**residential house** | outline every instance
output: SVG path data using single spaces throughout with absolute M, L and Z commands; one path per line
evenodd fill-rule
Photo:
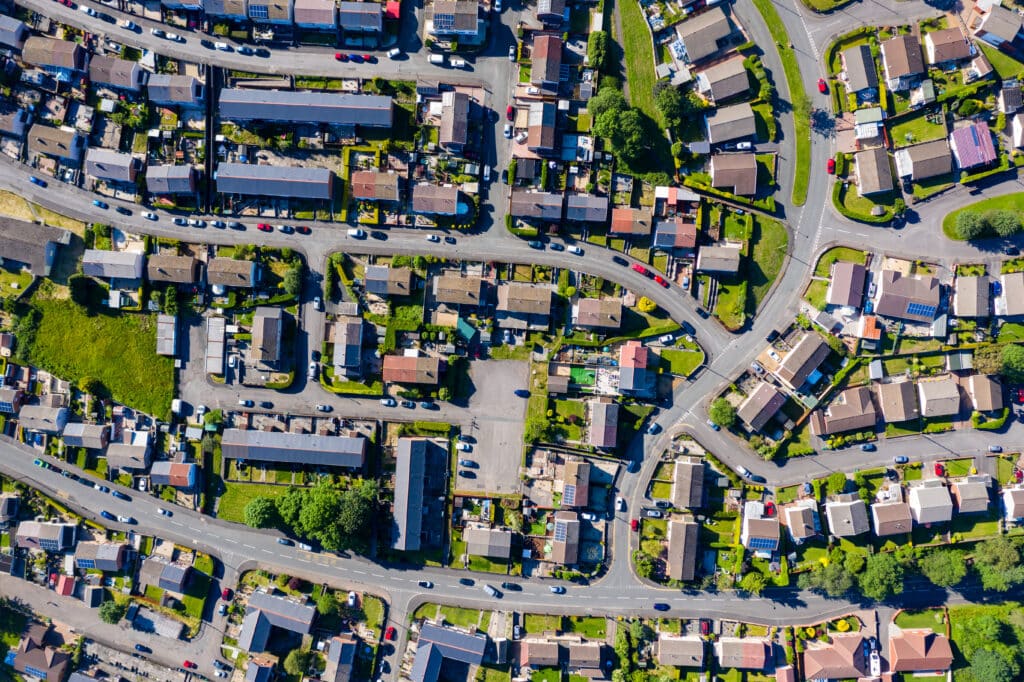
M 679 214 L 696 216 L 702 198 L 690 189 L 683 187 L 655 186 L 655 202 L 653 214 L 660 217 L 671 217 Z
M 572 315 L 573 325 L 578 328 L 593 330 L 617 330 L 621 327 L 623 308 L 620 299 L 584 298 L 578 300 L 573 305 Z
M 51 636 L 53 626 L 32 622 L 22 635 L 16 650 L 7 652 L 9 659 L 5 661 L 18 673 L 28 677 L 46 682 L 63 682 L 67 676 L 72 660 L 71 654 L 58 649 L 55 643 L 58 639 Z
M 778 412 L 786 400 L 786 396 L 776 389 L 772 384 L 762 381 L 747 397 L 741 404 L 736 414 L 746 425 L 749 431 L 755 433 L 761 431 Z
M 20 142 L 24 140 L 27 131 L 32 118 L 31 114 L 28 110 L 20 108 L 8 102 L 0 102 L 0 135 L 16 139 Z M 0 20 L 7 18 L 5 15 L 0 15 Z
M 863 93 L 871 97 L 877 94 L 878 86 L 878 78 L 875 63 L 869 45 L 862 44 L 841 51 L 841 60 L 846 77 L 845 82 L 846 91 L 859 96 Z
M 554 526 L 552 539 L 551 562 L 563 565 L 573 565 L 577 563 L 579 554 L 580 522 L 577 512 L 561 510 L 554 513 Z
M 565 0 L 539 0 L 535 10 L 537 19 L 544 24 L 553 27 L 559 27 L 562 23 L 564 19 Z
M 652 226 L 652 216 L 649 208 L 614 207 L 611 212 L 611 222 L 609 234 L 631 236 L 644 236 L 650 234 Z
M 263 165 L 222 161 L 218 165 L 214 177 L 218 193 L 227 195 L 276 197 L 315 200 L 330 200 L 333 195 L 335 176 L 332 170 L 324 168 Z
M 562 216 L 563 192 L 543 192 L 516 190 L 511 191 L 510 209 L 509 213 L 515 218 L 520 218 L 550 221 L 560 221 Z
M 601 196 L 586 194 L 568 194 L 566 201 L 566 220 L 578 222 L 586 222 L 603 223 L 608 220 L 609 200 L 608 196 Z
M 356 379 L 362 375 L 362 346 L 364 322 L 362 317 L 350 316 L 339 316 L 333 326 L 333 348 L 332 364 L 335 377 Z
M 142 70 L 140 63 L 135 61 L 109 57 L 96 54 L 89 61 L 89 79 L 95 85 L 104 85 L 113 88 L 135 92 L 139 91 L 144 83 L 146 72 Z
M 953 513 L 953 503 L 948 489 L 941 480 L 932 479 L 910 488 L 909 493 L 909 504 L 913 520 L 918 524 L 925 525 L 950 521 Z
M 558 667 L 559 663 L 560 648 L 559 643 L 540 639 L 529 639 L 521 641 L 522 662 L 532 670 Z
M 437 385 L 439 381 L 442 370 L 441 360 L 436 357 L 385 355 L 383 363 L 383 381 L 388 384 L 421 385 Z
M 620 408 L 619 404 L 606 399 L 593 399 L 586 401 L 589 413 L 589 427 L 587 431 L 587 438 L 588 444 L 594 447 L 604 449 L 612 449 L 616 447 Z
M 478 276 L 465 276 L 455 273 L 441 274 L 434 277 L 432 291 L 435 302 L 455 306 L 477 307 L 483 304 L 484 291 L 482 278 Z
M 30 34 L 28 27 L 21 21 L 12 16 L 3 13 L 0 17 L 0 45 L 10 48 L 21 49 Z
M 946 673 L 952 666 L 953 654 L 950 642 L 946 637 L 929 629 L 906 629 L 894 628 L 889 635 L 889 666 L 892 671 L 898 673 L 909 673 L 913 676 L 920 675 Z
M 853 537 L 867 532 L 870 528 L 868 521 L 867 509 L 865 504 L 856 493 L 848 493 L 835 496 L 825 504 L 826 514 L 831 535 L 839 537 Z
M 134 183 L 141 165 L 138 159 L 129 154 L 117 152 L 107 149 L 92 147 L 86 152 L 85 166 L 87 175 L 99 180 L 111 183 L 119 183 L 123 184 Z
M 888 153 L 884 147 L 876 147 L 858 152 L 854 155 L 854 166 L 857 178 L 857 190 L 859 195 L 866 196 L 893 191 L 893 178 Z
M 248 20 L 248 10 L 246 0 L 203 0 L 203 5 L 204 13 L 210 17 L 221 18 L 237 22 L 244 22 Z
M 140 252 L 87 249 L 83 254 L 82 265 L 82 271 L 84 275 L 103 279 L 114 279 L 141 280 L 146 256 Z
M 248 354 L 248 361 L 255 365 L 271 367 L 276 367 L 281 359 L 281 349 L 283 333 L 283 310 L 279 307 L 260 306 L 256 308 L 251 326 L 251 341 Z
M 298 28 L 309 31 L 334 31 L 338 26 L 338 14 L 339 10 L 333 0 L 294 0 L 293 15 L 295 24 Z M 365 6 L 355 10 L 360 21 L 365 15 L 367 23 L 373 26 L 374 18 L 379 27 L 382 22 L 382 15 L 380 6 L 375 3 L 361 3 L 346 3 Z M 358 28 L 359 22 L 351 22 Z
M 755 155 L 751 153 L 717 153 L 712 155 L 710 163 L 712 186 L 719 189 L 726 189 L 733 194 L 741 196 L 754 196 L 757 192 L 757 185 L 758 167 Z
M 653 397 L 655 390 L 656 374 L 652 371 L 657 364 L 649 348 L 636 339 L 625 342 L 620 348 L 619 371 L 619 394 L 626 396 L 646 398 Z
M 668 527 L 667 576 L 670 580 L 683 581 L 693 581 L 696 575 L 698 548 L 699 525 L 691 520 L 682 521 L 673 519 L 669 521 Z
M 544 331 L 549 327 L 552 298 L 552 289 L 546 285 L 518 282 L 503 282 L 497 286 L 497 305 L 495 313 L 495 322 L 499 327 L 507 329 Z
M 488 528 L 484 526 L 475 525 L 466 527 L 463 531 L 463 539 L 466 544 L 466 554 L 473 556 L 480 556 L 495 559 L 508 560 L 511 554 L 511 548 L 512 534 L 510 530 L 503 528 Z
M 664 666 L 693 668 L 701 670 L 705 669 L 705 644 L 703 638 L 696 636 L 680 636 L 669 634 L 663 631 L 659 634 L 656 646 L 656 656 L 658 663 Z
M 676 256 L 692 256 L 697 243 L 697 226 L 693 218 L 688 215 L 677 214 L 672 216 L 655 218 L 654 225 L 655 230 L 653 242 L 654 248 L 670 253 Z
M 85 71 L 86 51 L 83 46 L 75 42 L 39 36 L 30 36 L 26 40 L 22 49 L 22 61 L 30 65 L 35 66 L 52 75 L 59 81 L 69 82 L 73 76 Z
M 958 26 L 929 32 L 924 34 L 924 40 L 925 52 L 928 64 L 937 68 L 950 68 L 959 62 L 973 57 L 974 53 L 973 47 Z
M 899 149 L 895 153 L 896 166 L 899 177 L 919 181 L 949 174 L 953 171 L 953 160 L 950 153 L 949 143 L 944 138 Z
M 32 125 L 28 133 L 28 146 L 30 157 L 41 156 L 48 156 L 68 165 L 73 168 L 77 168 L 81 162 L 83 152 L 87 145 L 86 137 L 73 130 L 52 127 L 43 123 L 37 122 Z
M 918 387 L 921 409 L 921 416 L 926 418 L 950 416 L 958 414 L 960 409 L 960 396 L 958 384 L 952 376 L 948 374 L 938 378 L 923 378 L 918 381 Z
M 365 268 L 364 284 L 367 292 L 381 297 L 394 296 L 407 296 L 413 293 L 413 273 L 410 268 L 398 267 L 393 267 L 385 265 L 370 265 Z
M 349 682 L 352 677 L 355 659 L 360 643 L 350 634 L 336 635 L 326 642 L 326 658 L 324 670 L 321 679 L 325 682 Z M 353 3 L 357 4 L 373 4 L 371 3 Z M 297 0 L 297 12 L 298 4 L 302 0 Z
M 989 490 L 990 478 L 986 475 L 972 475 L 963 480 L 952 483 L 952 495 L 955 501 L 958 514 L 971 513 L 984 513 L 988 511 L 989 503 Z
M 399 438 L 396 451 L 395 492 L 391 529 L 391 548 L 398 551 L 418 551 L 422 548 L 437 545 L 441 538 L 439 533 L 433 538 L 428 531 L 429 514 L 428 500 L 438 488 L 443 492 L 446 479 L 447 448 L 430 439 L 424 438 Z
M 224 429 L 222 440 L 222 453 L 224 458 L 229 459 L 265 462 L 273 462 L 353 469 L 361 469 L 365 461 L 367 441 L 362 435 L 332 436 L 309 433 L 298 433 L 235 429 Z
M 845 261 L 837 261 L 832 264 L 826 295 L 826 303 L 832 306 L 860 308 L 864 293 L 867 269 L 862 264 Z
M 435 185 L 427 183 L 419 183 L 412 188 L 412 211 L 416 213 L 449 216 L 456 215 L 458 208 L 458 187 L 446 185 Z
M 404 180 L 397 172 L 382 172 L 374 170 L 366 170 L 362 171 L 352 171 L 350 178 L 352 197 L 359 200 L 370 200 L 396 202 L 401 200 Z M 373 266 L 377 267 L 387 267 L 385 266 Z
M 84 541 L 78 543 L 75 549 L 74 559 L 76 568 L 83 570 L 96 570 L 114 572 L 119 572 L 125 567 L 129 548 L 128 544 L 120 543 Z
M 912 529 L 913 516 L 909 504 L 903 500 L 901 487 L 897 486 L 888 486 L 889 500 L 877 502 L 871 505 L 872 519 L 875 535 L 879 537 L 886 537 L 910 533 Z
M 443 149 L 457 153 L 461 153 L 468 141 L 468 135 L 470 104 L 469 95 L 463 92 L 447 91 L 442 94 L 442 112 L 439 130 L 438 143 Z M 352 3 L 366 5 L 372 3 Z
M 734 97 L 748 94 L 750 89 L 750 77 L 745 67 L 745 58 L 741 55 L 737 54 L 731 57 L 706 68 L 696 74 L 696 86 L 699 93 L 711 102 L 718 103 L 724 102 Z
M 338 3 L 338 10 L 337 20 L 338 24 L 346 35 L 357 34 L 380 34 L 383 30 L 383 16 L 380 3 L 368 2 L 356 2 L 345 0 Z M 298 0 L 295 7 L 298 15 Z
M 108 469 L 116 470 L 120 472 L 142 472 L 149 469 L 152 459 L 152 453 L 148 438 L 148 432 L 134 432 L 141 435 L 135 443 L 118 442 L 110 443 L 107 448 L 106 455 Z
M 78 447 L 103 451 L 109 443 L 110 427 L 106 424 L 87 424 L 79 422 L 65 424 L 62 435 L 65 448 Z
M 901 34 L 881 42 L 880 46 L 886 83 L 887 88 L 896 92 L 907 90 L 926 71 L 920 45 L 916 36 L 912 34 Z
M 0 493 L 0 529 L 7 530 L 13 521 L 17 519 L 18 514 L 20 507 L 20 498 L 17 494 L 9 493 Z
M 997 48 L 1006 43 L 1012 43 L 1021 34 L 1022 26 L 1022 17 L 1014 10 L 1003 7 L 999 2 L 974 3 L 969 17 L 968 25 L 974 36 Z
M 531 53 L 531 60 L 530 83 L 542 90 L 556 92 L 559 85 L 562 60 L 562 40 L 558 35 L 544 35 L 534 36 Z
M 248 15 L 250 20 L 259 25 L 290 25 L 294 23 L 294 0 L 248 0 Z
M 778 550 L 780 537 L 780 526 L 778 517 L 766 517 L 764 505 L 759 502 L 748 502 L 744 507 L 741 534 L 741 544 L 746 548 L 757 553 L 770 553 Z
M 885 144 L 884 136 L 886 112 L 880 107 L 873 107 L 863 107 L 853 111 L 854 121 L 854 136 L 857 143 L 857 148 L 862 149 Z
M 393 118 L 392 98 L 388 96 L 364 94 L 226 88 L 220 92 L 219 113 L 222 119 L 230 121 L 259 121 L 291 123 L 297 120 L 312 124 L 377 127 L 391 127 Z
M 733 29 L 722 7 L 714 6 L 699 14 L 690 17 L 675 26 L 675 30 L 679 40 L 683 43 L 685 53 L 684 58 L 686 62 L 693 64 L 701 61 L 715 54 L 721 49 L 722 41 L 732 35 Z
M 427 15 L 427 32 L 436 36 L 476 36 L 479 30 L 478 7 L 476 0 L 435 0 Z
M 992 412 L 1002 410 L 1004 405 L 1002 386 L 989 375 L 975 374 L 968 378 L 968 393 L 971 399 L 973 409 L 979 412 Z
M 734 274 L 738 272 L 742 258 L 740 245 L 726 244 L 722 245 L 702 246 L 697 254 L 696 269 L 700 272 L 706 272 L 726 274 Z
M 273 629 L 277 628 L 301 635 L 309 634 L 316 614 L 316 608 L 313 604 L 296 601 L 292 599 L 257 591 L 250 595 L 238 638 L 238 646 L 244 651 L 251 653 L 259 653 L 265 651 L 270 640 Z
M 703 507 L 705 468 L 703 460 L 698 458 L 676 460 L 674 464 L 674 474 L 672 486 L 672 506 L 676 508 L 698 509 Z
M 43 405 L 23 405 L 18 416 L 20 427 L 26 431 L 50 435 L 56 435 L 61 433 L 68 422 L 69 410 L 65 407 L 51 407 Z
M 753 638 L 720 637 L 713 645 L 720 669 L 763 670 L 767 664 L 768 660 L 769 643 L 765 639 Z
M 575 459 L 564 462 L 562 478 L 562 497 L 559 505 L 564 508 L 586 508 L 589 504 L 589 487 L 591 468 L 590 462 Z
M 884 420 L 888 423 L 898 423 L 916 419 L 921 416 L 918 408 L 916 387 L 913 381 L 906 381 L 878 384 L 877 389 L 880 407 Z
M 1024 272 L 1002 274 L 1000 278 L 1003 294 L 995 299 L 995 311 L 997 315 L 1014 316 L 1024 315 Z
M 796 545 L 800 545 L 809 539 L 817 537 L 821 534 L 821 527 L 817 504 L 811 499 L 804 498 L 782 508 L 783 518 L 790 538 Z
M 573 674 L 589 679 L 603 679 L 605 675 L 602 664 L 603 660 L 602 653 L 604 645 L 600 642 L 588 641 L 590 642 L 570 643 L 568 650 L 568 656 L 567 669 Z
M 1004 512 L 1004 516 L 1007 522 L 1019 525 L 1024 519 L 1024 489 L 1019 484 L 1011 488 L 1004 488 L 1001 492 Z
M 195 284 L 200 278 L 200 261 L 192 256 L 182 256 L 160 253 L 148 257 L 147 264 L 147 277 L 151 282 L 181 284 Z
M 426 622 L 420 629 L 414 661 L 410 674 L 412 682 L 438 682 L 442 666 L 446 660 L 465 666 L 478 665 L 483 661 L 488 641 L 486 634 L 471 634 Z
M 275 659 L 268 656 L 260 655 L 252 657 L 246 668 L 244 682 L 273 682 L 275 674 Z M 323 680 L 330 680 L 331 678 L 326 676 L 327 671 L 331 669 L 329 662 L 325 667 Z
M 809 642 L 803 654 L 804 678 L 808 680 L 830 680 L 855 679 L 865 676 L 868 668 L 863 644 L 864 636 L 860 633 L 832 633 L 826 642 Z
M 24 221 L 0 217 L 0 260 L 8 270 L 17 271 L 24 267 L 37 276 L 45 277 L 49 275 L 58 255 L 58 247 L 70 245 L 71 239 L 71 231 L 44 225 L 38 225 Z
M 172 195 L 191 194 L 196 193 L 198 173 L 194 166 L 188 165 L 178 165 L 163 164 L 148 167 L 146 173 L 146 188 L 149 193 L 157 195 Z
M 987 122 L 979 121 L 954 129 L 949 138 L 949 145 L 959 168 L 965 170 L 986 166 L 995 162 L 999 158 Z
M 990 279 L 985 275 L 979 276 L 958 276 L 955 281 L 953 300 L 953 312 L 957 317 L 966 318 L 988 317 L 990 313 Z
M 1022 91 L 1019 83 L 1011 83 L 1005 82 L 1001 85 L 997 99 L 997 108 L 1000 113 L 1009 114 L 1014 114 L 1024 106 L 1024 97 L 1022 97 Z
M 817 334 L 813 332 L 807 332 L 783 358 L 775 372 L 778 377 L 785 385 L 794 390 L 798 390 L 806 383 L 815 384 L 821 376 L 818 368 L 828 355 L 830 351 L 828 344 Z
M 9 387 L 0 387 L 0 413 L 9 414 L 17 414 L 20 410 L 24 395 L 23 390 Z
M 550 102 L 540 102 L 536 101 L 530 103 L 528 109 L 526 146 L 530 151 L 542 156 L 551 155 L 555 150 L 556 128 L 556 106 Z
M 717 144 L 749 138 L 756 136 L 756 118 L 750 104 L 745 102 L 717 109 L 710 113 L 705 115 L 705 123 L 708 143 Z
M 13 544 L 18 548 L 51 552 L 63 552 L 74 547 L 76 540 L 77 525 L 68 523 L 57 523 L 34 521 L 22 521 L 18 526 L 14 536 Z
M 159 106 L 178 106 L 186 108 L 197 107 L 203 104 L 205 96 L 202 83 L 192 75 L 186 75 L 152 74 L 147 81 L 147 97 L 152 104 Z
M 157 461 L 152 464 L 150 471 L 150 481 L 152 485 L 169 486 L 181 489 L 195 490 L 197 481 L 197 467 L 195 463 L 190 463 L 163 461 Z
M 883 270 L 880 278 L 875 313 L 882 316 L 927 323 L 931 323 L 936 316 L 940 301 L 940 284 L 936 277 L 928 275 L 907 276 L 896 270 Z
M 240 260 L 232 258 L 219 257 L 209 260 L 207 267 L 207 282 L 211 285 L 239 288 L 251 288 L 255 286 L 258 280 L 259 266 L 256 261 Z
M 877 413 L 871 397 L 871 390 L 866 385 L 843 390 L 823 409 L 816 410 L 812 413 L 810 421 L 811 432 L 819 437 L 856 430 L 872 430 L 877 420 Z

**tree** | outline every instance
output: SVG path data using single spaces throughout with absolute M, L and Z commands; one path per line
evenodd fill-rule
M 946 588 L 956 585 L 966 576 L 967 570 L 966 560 L 963 552 L 957 550 L 937 549 L 924 556 L 919 563 L 920 570 L 928 580 L 937 586 Z
M 1024 567 L 1020 566 L 1020 554 L 1015 544 L 1005 535 L 976 544 L 974 555 L 974 568 L 978 571 L 984 589 L 1004 592 L 1024 580 Z
M 678 128 L 686 117 L 689 111 L 689 102 L 678 86 L 667 85 L 659 88 L 655 86 L 655 104 L 664 119 L 667 126 L 673 129 Z
M 254 528 L 267 528 L 275 526 L 280 520 L 277 507 L 273 498 L 262 496 L 254 498 L 247 503 L 243 511 L 243 515 L 245 524 Z
M 830 474 L 826 482 L 827 491 L 829 495 L 837 495 L 844 492 L 847 484 L 846 474 L 840 471 Z
M 443 401 L 447 401 L 451 399 L 451 390 L 446 386 L 441 386 L 438 391 L 438 398 Z
M 845 566 L 843 561 L 833 559 L 826 565 L 811 571 L 800 573 L 797 582 L 799 588 L 825 594 L 831 597 L 841 597 L 851 590 L 855 582 L 854 576 Z M 832 553 L 834 557 L 838 553 Z
M 339 610 L 339 604 L 333 593 L 324 592 L 317 600 L 316 603 L 318 613 L 322 616 L 331 616 L 337 614 Z
M 902 594 L 904 572 L 903 568 L 891 554 L 883 553 L 872 555 L 867 559 L 864 572 L 859 577 L 860 588 L 865 597 L 875 601 L 881 601 L 894 594 Z
M 92 288 L 92 282 L 91 278 L 79 274 L 75 274 L 68 278 L 69 294 L 72 301 L 82 307 L 88 307 L 90 302 L 90 296 Z
M 986 231 L 987 227 L 981 215 L 976 212 L 970 211 L 964 211 L 957 215 L 955 222 L 955 232 L 961 239 L 968 240 L 977 238 L 983 235 Z
M 633 556 L 634 564 L 637 575 L 643 578 L 649 578 L 653 574 L 654 566 L 654 561 L 652 557 L 644 552 L 637 550 Z
M 640 312 L 646 313 L 650 313 L 654 311 L 657 307 L 657 305 L 654 301 L 647 297 L 642 296 L 637 303 L 637 307 Z
M 284 662 L 284 668 L 287 673 L 294 676 L 304 676 L 309 667 L 309 662 L 311 652 L 297 649 L 293 649 L 287 656 Z
M 984 219 L 990 229 L 994 231 L 998 235 L 1002 237 L 1008 237 L 1017 233 L 1020 229 L 1021 225 L 1017 216 L 1014 212 L 1006 210 L 990 210 L 984 214 Z
M 107 395 L 108 392 L 104 384 L 98 379 L 92 376 L 84 376 L 77 382 L 80 390 L 85 393 L 97 396 Z
M 619 668 L 627 672 L 630 667 L 630 660 L 631 648 L 627 633 L 627 629 L 623 627 L 617 627 L 614 641 L 613 648 L 619 659 Z
M 283 287 L 286 293 L 291 296 L 296 296 L 301 292 L 302 282 L 302 268 L 301 264 L 296 264 L 287 270 L 283 278 Z
M 1003 655 L 990 649 L 978 649 L 970 659 L 970 674 L 977 682 L 1011 682 L 1014 678 L 1014 671 L 1010 664 Z
M 1004 347 L 1002 354 L 1002 367 L 1001 372 L 1011 383 L 1019 383 L 1024 382 L 1024 346 L 1013 344 Z
M 168 286 L 164 291 L 163 312 L 168 315 L 176 316 L 179 310 L 177 289 L 173 286 Z
M 639 647 L 642 642 L 653 640 L 655 632 L 642 620 L 637 619 L 630 622 L 630 636 L 635 647 Z
M 728 429 L 732 427 L 736 420 L 736 409 L 729 401 L 724 398 L 719 398 L 711 403 L 709 410 L 709 415 L 712 421 L 720 427 Z
M 765 576 L 758 571 L 752 571 L 743 576 L 739 584 L 740 588 L 758 597 L 767 585 L 767 580 Z
M 609 111 L 613 111 L 618 113 L 628 108 L 628 104 L 623 94 L 619 89 L 612 87 L 602 87 L 598 91 L 587 103 L 587 109 L 595 121 L 600 116 Z
M 223 422 L 223 411 L 219 409 L 212 410 L 204 414 L 204 424 L 209 425 L 220 426 Z
M 608 51 L 608 34 L 604 31 L 595 31 L 589 34 L 587 49 L 588 64 L 599 71 L 603 70 L 606 62 Z
M 846 554 L 842 561 L 843 568 L 852 575 L 855 575 L 859 573 L 863 570 L 865 563 L 865 556 L 857 552 L 851 552 Z M 840 554 L 839 549 L 834 554 Z
M 996 374 L 1001 372 L 1003 367 L 1002 354 L 1002 348 L 997 345 L 988 345 L 974 349 L 973 367 L 978 373 L 985 374 Z
M 340 535 L 337 521 L 341 512 L 341 494 L 335 486 L 326 479 L 322 479 L 318 484 L 308 491 L 299 513 L 298 524 L 301 533 L 307 537 L 319 540 L 326 550 L 336 550 L 341 548 Z
M 99 608 L 99 616 L 102 621 L 108 624 L 117 624 L 123 618 L 127 611 L 128 607 L 127 603 L 110 600 L 102 603 Z
M 289 487 L 285 494 L 276 499 L 276 508 L 283 524 L 288 527 L 293 528 L 297 527 L 300 512 L 306 494 L 304 490 L 296 487 Z

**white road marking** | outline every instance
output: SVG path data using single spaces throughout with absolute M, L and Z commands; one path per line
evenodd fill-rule
M 256 549 L 256 547 L 248 544 L 243 545 L 247 548 L 252 549 Z M 265 549 L 264 551 L 266 551 Z

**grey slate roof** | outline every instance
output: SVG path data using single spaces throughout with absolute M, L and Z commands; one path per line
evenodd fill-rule
M 289 167 L 222 162 L 218 165 L 215 175 L 218 192 L 225 194 L 236 194 L 250 196 L 270 196 L 326 200 L 332 197 L 335 174 L 327 168 L 304 167 Z
M 16 220 L 0 216 L 0 258 L 25 264 L 33 274 L 40 276 L 48 276 L 56 257 L 58 246 L 70 244 L 71 233 L 63 229 Z
M 86 155 L 86 173 L 92 177 L 113 182 L 126 183 L 133 182 L 139 167 L 139 160 L 129 154 L 102 148 L 90 147 Z
M 847 75 L 847 91 L 854 93 L 869 89 L 877 89 L 878 85 L 877 72 L 870 48 L 866 43 L 843 51 L 842 55 Z
M 144 254 L 136 252 L 120 251 L 111 251 L 90 249 L 85 251 L 82 261 L 83 275 L 101 278 L 141 279 L 144 267 Z
M 423 501 L 427 455 L 430 450 L 438 447 L 433 441 L 423 438 L 400 438 L 398 444 L 396 459 L 395 500 L 393 513 L 392 536 L 392 548 L 401 551 L 416 551 L 420 549 L 423 511 Z
M 272 626 L 304 635 L 311 631 L 316 612 L 315 607 L 311 604 L 300 604 L 289 599 L 260 592 L 254 592 L 249 599 L 238 640 L 238 645 L 245 651 L 256 653 L 265 650 Z
M 337 467 L 358 468 L 364 464 L 367 440 L 361 437 L 330 436 L 234 429 L 225 429 L 222 440 L 222 450 L 224 458 L 261 461 L 312 464 Z
M 94 83 L 104 84 L 113 87 L 136 91 L 140 90 L 145 78 L 145 72 L 141 68 L 138 62 L 117 58 L 108 57 L 100 55 L 95 55 L 90 59 L 89 70 L 89 79 Z
M 372 127 L 390 127 L 392 123 L 392 99 L 386 96 L 374 95 L 326 93 L 272 90 L 248 90 L 237 88 L 228 88 L 221 92 L 219 107 L 220 116 L 225 119 L 239 121 L 258 120 L 288 122 L 300 121 L 318 124 L 361 125 Z
M 439 144 L 443 147 L 456 146 L 460 148 L 467 143 L 470 102 L 468 94 L 459 92 L 444 93 L 440 131 L 439 129 Z
M 294 22 L 300 27 L 332 28 L 337 25 L 336 3 L 332 0 L 295 0 L 294 7 Z M 377 7 L 378 14 L 380 5 L 373 3 L 366 3 Z
M 566 200 L 566 219 L 584 222 L 605 222 L 608 217 L 609 197 L 605 196 L 600 196 L 584 194 L 570 194 Z
M 154 194 L 170 194 L 191 193 L 196 191 L 196 169 L 190 165 L 178 165 L 163 164 L 148 167 L 146 174 L 147 191 Z
M 418 642 L 420 647 L 427 643 L 432 644 L 439 649 L 444 658 L 470 664 L 479 664 L 483 660 L 487 639 L 485 635 L 471 635 L 435 625 L 426 622 L 421 629 Z
M 338 6 L 338 22 L 342 29 L 380 32 L 383 27 L 383 17 L 381 9 L 381 4 L 373 2 L 357 2 L 341 1 Z
M 26 63 L 43 67 L 53 67 L 68 70 L 81 71 L 84 67 L 86 53 L 83 47 L 74 42 L 38 36 L 31 36 L 26 40 L 22 52 L 23 59 Z
M 180 75 L 154 74 L 148 79 L 147 86 L 148 98 L 152 103 L 162 105 L 194 105 L 199 103 L 203 97 L 203 86 L 194 76 Z
M 22 46 L 29 34 L 27 26 L 23 22 L 5 14 L 0 14 L 0 44 L 8 47 L 19 48 Z

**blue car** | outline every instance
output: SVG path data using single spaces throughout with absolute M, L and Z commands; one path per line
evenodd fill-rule
M 97 199 L 96 199 L 92 201 L 93 205 L 104 210 L 108 208 L 108 204 L 107 203 Z
M 995 296 L 1000 296 L 1002 293 L 1002 287 L 1000 281 L 992 281 L 992 291 Z
M 666 603 L 659 603 L 654 603 L 653 608 L 658 611 L 666 611 L 670 610 L 670 605 Z
M 41 187 L 46 187 L 47 183 L 39 178 L 35 176 L 29 176 L 29 180 L 31 183 Z
M 100 516 L 105 519 L 113 521 L 114 519 L 115 521 L 115 516 L 113 515 L 109 512 L 105 510 L 101 510 L 100 512 Z
M 872 443 L 865 443 L 860 446 L 860 450 L 867 452 L 872 452 L 876 450 L 876 446 Z

